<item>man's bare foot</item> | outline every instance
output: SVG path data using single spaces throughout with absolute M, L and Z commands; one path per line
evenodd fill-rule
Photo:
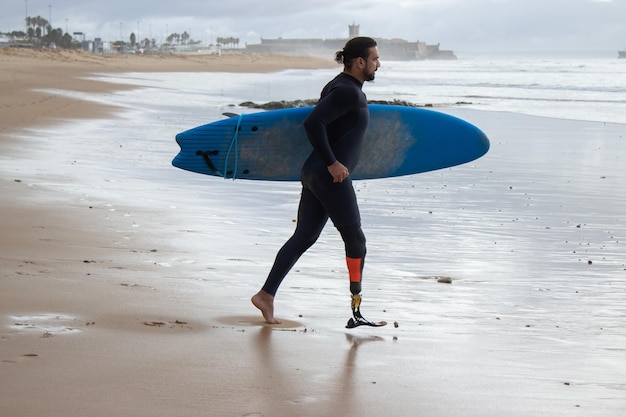
M 281 322 L 274 317 L 274 297 L 268 293 L 262 290 L 261 290 L 251 298 L 251 301 L 255 307 L 256 307 L 261 311 L 266 323 L 271 324 L 280 324 Z

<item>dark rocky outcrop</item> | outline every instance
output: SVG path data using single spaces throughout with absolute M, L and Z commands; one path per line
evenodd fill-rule
M 303 100 L 299 100 L 287 101 L 283 100 L 279 101 L 272 101 L 265 103 L 258 103 L 247 101 L 239 104 L 240 107 L 268 110 L 272 110 L 302 107 L 309 106 L 313 106 L 317 104 L 318 99 L 307 99 Z M 379 104 L 394 105 L 410 107 L 436 107 L 432 104 L 417 104 L 402 100 L 395 100 L 369 100 L 368 104 Z M 457 102 L 456 105 L 466 105 L 472 103 L 462 102 Z

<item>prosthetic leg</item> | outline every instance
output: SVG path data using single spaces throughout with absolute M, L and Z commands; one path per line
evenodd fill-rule
M 360 312 L 360 307 L 362 298 L 360 294 L 361 290 L 361 280 L 363 265 L 363 258 L 351 258 L 347 257 L 347 262 L 350 280 L 351 302 L 351 306 L 353 317 L 348 320 L 346 328 L 354 328 L 363 325 L 375 327 L 383 326 L 387 324 L 385 321 L 373 322 L 365 319 Z

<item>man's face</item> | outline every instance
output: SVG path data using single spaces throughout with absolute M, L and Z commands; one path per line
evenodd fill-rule
M 378 52 L 377 47 L 369 48 L 369 54 L 367 58 L 368 59 L 364 59 L 365 63 L 363 70 L 363 77 L 364 81 L 373 81 L 375 78 L 375 73 L 380 66 L 379 56 Z

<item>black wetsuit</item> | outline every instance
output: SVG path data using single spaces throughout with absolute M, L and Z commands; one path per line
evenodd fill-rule
M 329 218 L 339 231 L 344 242 L 347 258 L 361 259 L 361 266 L 366 253 L 365 237 L 361 229 L 360 215 L 355 192 L 350 177 L 340 183 L 333 183 L 333 179 L 327 167 L 337 161 L 341 162 L 351 173 L 356 167 L 360 156 L 369 120 L 366 95 L 362 92 L 362 83 L 349 74 L 341 73 L 326 85 L 322 91 L 319 102 L 304 123 L 305 130 L 314 150 L 304 164 L 301 173 L 302 193 L 298 211 L 297 225 L 294 234 L 281 248 L 263 288 L 265 292 L 274 295 L 283 279 L 303 253 L 315 243 Z M 360 292 L 360 277 L 357 290 L 351 288 L 353 293 Z

